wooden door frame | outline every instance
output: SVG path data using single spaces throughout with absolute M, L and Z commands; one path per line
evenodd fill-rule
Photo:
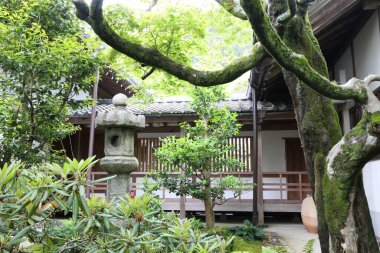
M 301 153 L 304 158 L 304 154 L 302 149 L 302 145 L 301 141 L 299 137 L 284 137 L 285 153 L 285 168 L 286 172 L 290 171 L 288 165 L 288 161 L 289 157 L 288 156 L 289 152 L 286 141 L 289 140 L 298 140 L 300 141 Z M 287 199 L 291 199 L 293 198 L 289 196 L 297 196 L 297 193 L 292 191 L 288 191 L 287 194 Z M 303 196 L 300 196 L 301 192 L 296 199 L 303 199 Z M 300 183 L 298 179 L 297 182 L 301 184 L 303 183 L 303 180 L 301 176 L 301 181 Z M 290 175 L 287 179 L 287 183 L 292 183 L 290 182 L 289 181 L 290 176 L 291 177 Z M 305 165 L 305 170 L 303 171 L 307 171 L 306 168 L 306 163 Z M 305 163 L 305 160 L 304 161 Z M 294 193 L 296 194 L 293 194 Z

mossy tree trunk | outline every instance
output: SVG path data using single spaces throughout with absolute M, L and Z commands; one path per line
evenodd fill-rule
M 323 94 L 340 99 L 344 92 L 352 93 L 350 96 L 360 103 L 365 104 L 370 108 L 379 111 L 380 107 L 378 101 L 368 89 L 368 83 L 380 77 L 370 76 L 364 80 L 352 79 L 346 84 L 341 86 L 343 91 L 336 93 L 332 89 L 339 89 L 339 85 L 324 85 L 327 74 L 323 69 L 324 61 L 319 49 L 318 43 L 313 36 L 307 15 L 307 4 L 303 5 L 301 0 L 298 4 L 297 11 L 289 16 L 283 25 L 278 18 L 289 11 L 285 1 L 269 1 L 269 8 L 278 8 L 268 17 L 265 13 L 265 9 L 260 0 L 242 0 L 244 10 L 245 10 L 259 40 L 280 65 L 289 72 L 284 73 L 294 101 L 299 129 L 308 165 L 313 161 L 315 178 L 315 195 L 319 213 L 318 217 L 320 221 L 325 221 L 320 229 L 322 236 L 322 246 L 323 252 L 327 252 L 327 233 L 322 231 L 328 229 L 332 244 L 329 248 L 330 252 L 379 252 L 378 248 L 372 246 L 375 239 L 367 203 L 363 201 L 365 197 L 362 182 L 355 175 L 351 175 L 352 185 L 345 185 L 345 190 L 352 193 L 351 198 L 347 198 L 343 195 L 338 196 L 332 192 L 328 192 L 328 184 L 322 184 L 320 179 L 325 178 L 325 168 L 327 151 L 341 136 L 336 114 L 333 109 L 331 100 L 324 99 L 317 95 L 313 97 L 313 93 L 304 88 L 302 82 Z M 343 241 L 349 237 L 343 238 L 337 234 L 331 232 L 331 223 L 337 219 L 328 215 L 328 210 L 334 207 L 334 201 L 325 201 L 329 197 L 333 199 L 337 198 L 347 207 L 351 207 L 351 211 L 355 213 L 359 211 L 363 214 L 355 216 L 356 222 L 346 222 L 347 227 L 355 230 L 366 231 L 366 237 L 358 238 L 356 244 Z M 364 164 L 355 164 L 355 169 L 360 172 Z M 357 154 L 367 162 L 370 158 L 361 154 Z M 298 77 L 291 80 L 292 75 Z M 347 219 L 348 212 L 343 216 Z
M 335 142 L 341 137 L 339 125 L 335 119 L 335 112 L 330 100 L 319 95 L 303 84 L 299 82 L 289 72 L 284 71 L 285 78 L 293 99 L 298 128 L 300 137 L 304 152 L 306 164 L 313 188 L 314 198 L 316 204 L 318 217 L 318 232 L 322 253 L 329 253 L 329 234 L 324 211 L 323 198 L 322 179 L 324 172 L 324 165 L 327 154 Z M 322 120 L 315 121 L 315 117 Z M 326 131 L 329 129 L 337 131 Z
M 299 133 L 304 153 L 310 180 L 317 209 L 318 219 L 318 232 L 322 253 L 329 253 L 329 233 L 325 217 L 322 182 L 325 160 L 329 150 L 337 143 L 342 136 L 337 114 L 334 108 L 331 100 L 319 94 L 300 81 L 289 71 L 283 70 L 284 78 L 290 92 L 293 101 Z M 320 49 L 312 32 L 312 29 L 306 18 L 305 13 L 300 12 L 284 27 L 283 38 L 284 42 L 296 52 L 305 55 L 311 65 L 322 75 L 328 77 L 327 65 Z
M 326 172 L 323 179 L 323 184 L 325 200 L 325 210 L 331 238 L 331 246 L 332 252 L 345 252 L 349 253 L 360 252 L 379 252 L 379 248 L 376 241 L 375 236 L 370 217 L 367 203 L 363 189 L 362 180 L 362 169 L 366 162 L 376 155 L 380 149 L 380 112 L 370 113 L 366 112 L 363 116 L 358 125 L 342 138 L 340 142 L 335 145 L 328 155 L 326 166 Z

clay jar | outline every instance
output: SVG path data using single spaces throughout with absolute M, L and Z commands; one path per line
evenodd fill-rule
M 310 195 L 306 195 L 308 196 L 303 200 L 301 209 L 301 213 L 302 221 L 306 229 L 309 233 L 317 233 L 318 231 L 317 211 L 316 210 L 315 204 L 312 197 Z

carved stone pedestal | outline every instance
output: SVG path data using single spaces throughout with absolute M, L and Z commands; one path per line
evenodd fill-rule
M 129 111 L 126 106 L 127 98 L 124 94 L 117 94 L 113 99 L 113 104 L 115 105 L 115 109 L 111 111 L 98 114 L 96 121 L 97 127 L 105 129 L 105 142 L 104 147 L 105 157 L 100 160 L 100 166 L 110 175 L 117 175 L 114 179 L 109 180 L 107 188 L 108 192 L 107 196 L 110 198 L 122 197 L 129 193 L 129 174 L 138 169 L 138 161 L 136 157 L 134 157 L 134 135 L 137 130 L 145 127 L 145 117 L 141 115 L 136 115 Z

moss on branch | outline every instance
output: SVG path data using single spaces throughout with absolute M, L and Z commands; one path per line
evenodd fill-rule
M 163 55 L 156 49 L 144 46 L 130 41 L 126 38 L 119 36 L 109 25 L 107 21 L 103 18 L 102 9 L 102 0 L 93 0 L 90 9 L 83 0 L 73 0 L 77 10 L 77 16 L 88 23 L 93 29 L 96 34 L 106 43 L 117 51 L 142 63 L 150 66 L 154 68 L 161 69 L 181 79 L 189 82 L 197 86 L 212 86 L 227 83 L 232 81 L 251 69 L 262 59 L 268 55 L 260 43 L 256 43 L 253 47 L 250 54 L 234 61 L 226 66 L 222 69 L 214 71 L 201 71 L 181 64 Z
M 366 103 L 367 99 L 366 93 L 358 91 L 352 88 L 344 89 L 332 82 L 312 68 L 305 56 L 295 53 L 285 44 L 272 26 L 269 17 L 265 11 L 262 0 L 241 0 L 241 4 L 246 13 L 258 39 L 266 49 L 281 66 L 294 74 L 297 78 L 321 94 L 331 98 L 343 100 L 348 99 L 354 99 L 358 102 L 362 103 Z
M 233 0 L 216 0 L 217 3 L 221 6 L 228 12 L 235 17 L 236 17 L 243 20 L 248 20 L 247 16 L 241 8 L 241 6 Z
M 346 134 L 340 142 L 330 152 L 326 166 L 326 172 L 323 180 L 325 213 L 329 228 L 330 234 L 334 235 L 332 239 L 334 250 L 340 252 L 342 245 L 347 243 L 347 227 L 350 227 L 350 231 L 358 233 L 357 228 L 352 226 L 349 216 L 352 211 L 352 207 L 353 199 L 355 195 L 357 180 L 361 180 L 361 171 L 364 165 L 376 154 L 380 148 L 379 133 L 372 131 L 374 125 L 380 124 L 380 112 L 372 113 L 366 112 L 356 127 Z

